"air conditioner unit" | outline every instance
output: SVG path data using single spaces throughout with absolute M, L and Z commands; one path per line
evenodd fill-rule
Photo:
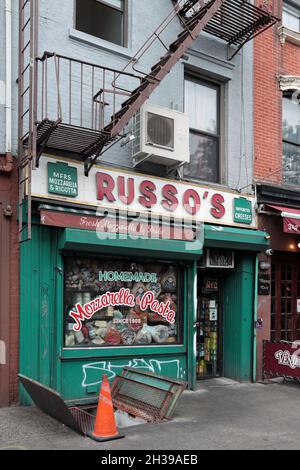
M 145 161 L 167 166 L 179 166 L 190 162 L 189 141 L 189 119 L 187 114 L 170 109 L 154 105 L 147 103 L 135 114 L 133 122 L 133 133 L 135 137 L 133 144 L 133 154 L 134 164 L 137 165 Z

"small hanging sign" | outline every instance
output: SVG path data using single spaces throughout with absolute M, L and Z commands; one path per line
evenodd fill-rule
M 270 295 L 270 276 L 267 274 L 261 274 L 260 272 L 258 279 L 258 295 L 266 296 Z

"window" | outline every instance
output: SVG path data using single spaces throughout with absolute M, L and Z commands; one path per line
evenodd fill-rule
M 286 93 L 283 98 L 283 178 L 285 183 L 292 184 L 300 184 L 300 106 L 298 100 L 293 98 L 292 93 Z
M 296 260 L 288 258 L 272 262 L 272 296 L 271 319 L 271 341 L 295 341 L 300 339 L 300 316 L 297 305 L 300 297 L 300 270 Z
M 282 20 L 283 22 L 283 26 L 284 26 L 291 30 L 298 32 L 300 32 L 300 8 L 296 6 L 297 5 L 292 2 L 285 2 L 283 6 L 283 16 Z
M 190 163 L 184 167 L 184 175 L 189 178 L 193 178 L 210 182 L 218 183 L 220 179 L 220 164 L 219 160 L 220 138 L 219 108 L 220 94 L 220 90 L 219 86 L 188 77 L 185 81 L 185 110 L 188 114 L 190 119 Z
M 76 29 L 118 45 L 126 47 L 126 0 L 76 0 Z
M 137 264 L 120 258 L 116 259 L 77 257 L 66 257 L 65 262 L 65 306 L 64 335 L 66 348 L 80 348 L 114 346 L 169 345 L 182 343 L 182 316 L 183 312 L 181 295 L 182 289 L 182 280 L 181 271 L 178 265 L 167 262 L 161 262 Z

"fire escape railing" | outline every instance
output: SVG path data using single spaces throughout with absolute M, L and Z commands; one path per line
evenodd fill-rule
M 40 157 L 46 147 L 51 150 L 71 153 L 83 162 L 93 155 L 99 145 L 109 139 L 111 135 L 104 128 L 112 122 L 124 99 L 131 96 L 131 90 L 140 84 L 141 77 L 135 74 L 127 72 L 120 72 L 115 69 L 94 64 L 53 53 L 45 52 L 43 56 L 36 59 L 37 72 L 37 99 L 36 112 L 37 140 L 37 151 L 34 164 L 38 166 Z M 115 82 L 117 75 L 120 77 L 117 85 Z M 23 143 L 26 145 L 26 135 Z

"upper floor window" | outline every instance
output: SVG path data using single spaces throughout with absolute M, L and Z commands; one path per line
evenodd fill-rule
M 126 47 L 127 39 L 126 14 L 127 0 L 76 0 L 76 29 L 118 45 Z
M 188 114 L 190 119 L 190 164 L 186 165 L 184 169 L 184 175 L 187 177 L 215 183 L 219 183 L 220 179 L 220 114 L 219 110 L 220 106 L 220 87 L 212 83 L 195 79 L 192 77 L 186 77 L 185 82 L 185 110 Z
M 292 2 L 286 1 L 283 6 L 283 25 L 291 30 L 298 32 L 300 32 L 300 9 L 299 5 L 298 8 L 296 2 L 290 1 Z
M 300 105 L 297 97 L 293 97 L 292 92 L 288 93 L 285 93 L 283 99 L 283 178 L 285 183 L 292 184 L 300 184 Z

